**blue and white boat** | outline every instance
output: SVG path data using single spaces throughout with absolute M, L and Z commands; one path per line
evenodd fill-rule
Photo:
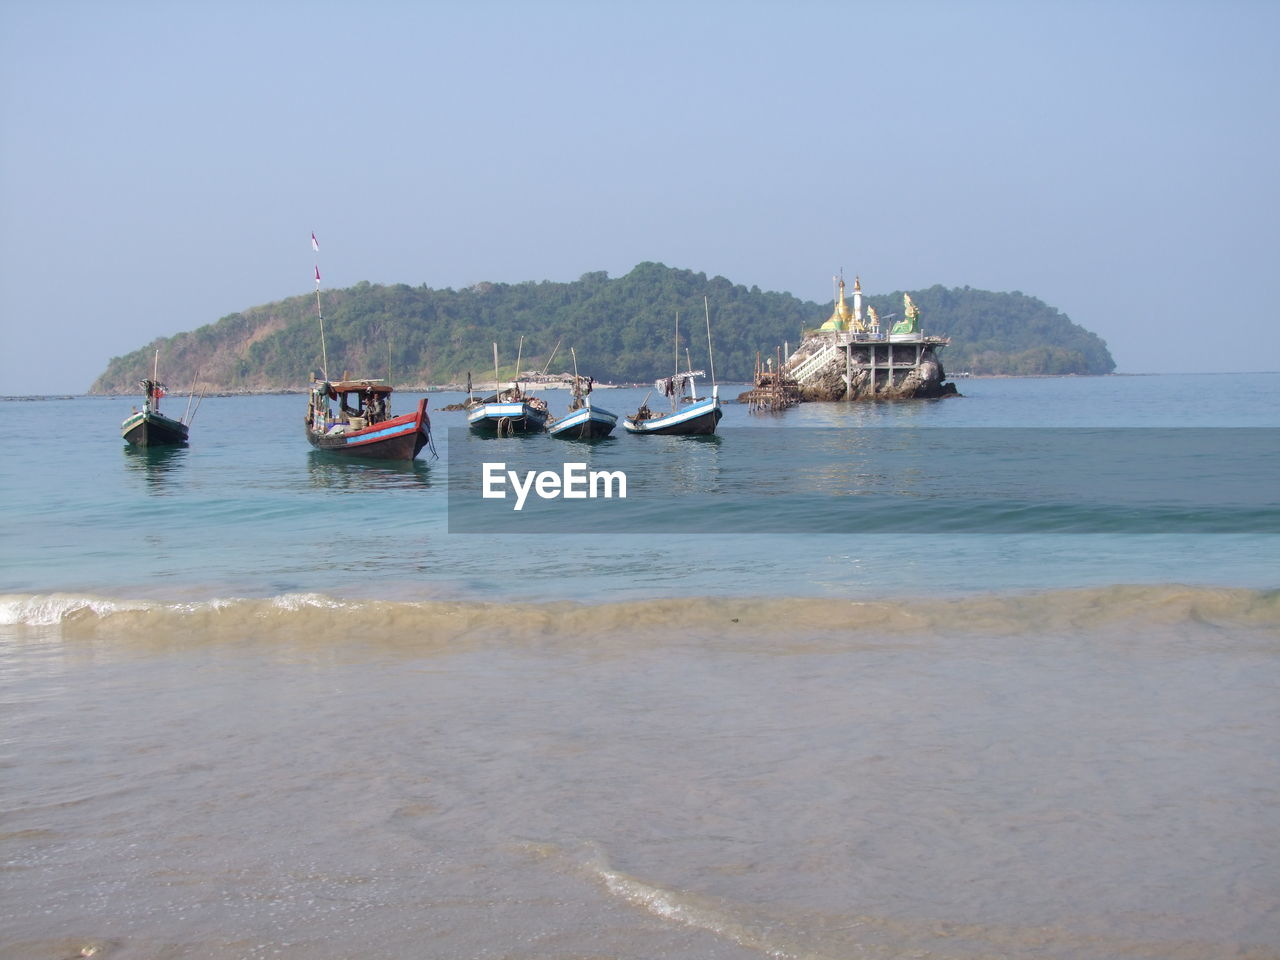
M 704 297 L 707 320 L 707 338 L 712 384 L 710 397 L 697 398 L 696 373 L 691 368 L 684 374 L 678 373 L 678 351 L 677 356 L 677 371 L 673 376 L 656 381 L 655 388 L 671 399 L 671 413 L 655 414 L 649 407 L 646 398 L 635 415 L 623 418 L 623 427 L 629 433 L 639 435 L 713 435 L 723 414 L 716 385 L 711 346 L 709 307 Z M 679 316 L 677 312 L 676 323 L 676 341 L 679 342 Z
M 468 424 L 472 431 L 481 434 L 496 436 L 544 432 L 548 416 L 546 403 L 539 398 L 522 396 L 517 386 L 510 391 L 481 400 L 474 401 L 468 408 L 467 414 Z
M 583 398 L 582 406 L 570 411 L 566 416 L 555 421 L 548 429 L 550 435 L 557 438 L 582 440 L 597 439 L 609 436 L 617 422 L 617 415 L 601 407 L 594 406 L 589 395 Z
M 591 398 L 594 382 L 593 378 L 582 378 L 577 371 L 576 350 L 572 349 L 574 370 L 572 384 L 572 398 L 567 415 L 551 423 L 548 428 L 549 435 L 562 439 L 588 440 L 608 437 L 617 423 L 617 415 L 593 404 Z
M 499 375 L 497 342 L 493 343 L 495 382 L 493 394 L 483 399 L 470 399 L 467 408 L 468 424 L 471 430 L 479 434 L 499 437 L 519 434 L 544 432 L 548 418 L 548 409 L 545 401 L 525 394 L 521 388 L 519 375 L 523 341 L 521 337 L 514 380 L 504 389 Z M 470 374 L 467 384 L 470 390 Z
M 640 435 L 710 435 L 715 433 L 717 425 L 723 415 L 718 394 L 718 386 L 713 386 L 711 396 L 693 400 L 667 414 L 654 414 L 645 402 L 634 415 L 623 418 L 623 427 L 629 433 Z

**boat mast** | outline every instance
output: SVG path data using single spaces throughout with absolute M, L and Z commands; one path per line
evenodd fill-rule
M 709 306 L 708 299 L 704 294 L 704 309 L 706 316 L 706 322 L 708 346 L 709 364 L 710 376 L 713 386 L 713 391 L 716 386 L 716 381 L 714 369 L 714 361 L 712 351 L 711 331 L 709 315 Z
M 157 349 L 154 356 L 153 363 L 153 376 L 151 380 L 151 386 L 147 391 L 146 402 L 144 408 L 149 411 L 153 410 L 158 414 L 160 407 L 160 393 L 158 375 L 158 362 L 159 350 Z
M 495 371 L 495 401 L 499 400 L 500 388 L 498 369 L 498 350 L 497 343 L 493 341 L 493 352 Z
M 555 346 L 542 371 L 542 375 L 546 375 L 549 369 L 549 367 L 561 343 L 563 338 L 561 337 Z
M 327 351 L 325 339 L 324 323 L 321 305 L 321 295 L 320 290 L 321 278 L 317 263 L 315 267 L 316 298 L 322 351 L 322 370 L 325 380 L 328 381 L 327 358 Z M 313 248 L 318 252 L 318 245 L 313 232 L 312 237 Z
M 679 314 L 677 309 L 675 315 L 675 338 L 673 348 L 674 361 L 672 382 L 671 387 L 671 398 L 673 413 L 677 408 L 678 402 L 677 395 L 679 379 Z

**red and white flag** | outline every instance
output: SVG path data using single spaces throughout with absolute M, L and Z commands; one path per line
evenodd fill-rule
M 314 251 L 318 252 L 319 248 L 318 241 L 314 232 L 312 232 L 311 236 L 311 240 L 312 246 Z
M 321 281 L 320 273 L 317 265 L 315 271 L 315 280 L 318 285 Z

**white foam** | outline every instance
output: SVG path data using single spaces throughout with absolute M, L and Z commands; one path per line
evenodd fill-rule
M 0 596 L 0 625 L 18 625 L 45 626 L 62 624 L 70 615 L 85 611 L 100 617 L 123 611 L 141 611 L 151 609 L 155 605 L 140 601 L 111 600 L 86 596 L 52 594 L 48 595 L 12 595 Z
M 778 960 L 826 960 L 818 955 L 779 943 L 777 937 L 734 918 L 731 906 L 697 894 L 669 889 L 645 882 L 611 868 L 597 844 L 588 844 L 592 851 L 584 866 L 604 884 L 609 893 L 659 918 L 701 930 Z

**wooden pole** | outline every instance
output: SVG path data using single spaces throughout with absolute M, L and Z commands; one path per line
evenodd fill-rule
M 198 367 L 193 378 L 193 383 L 189 395 L 187 407 L 183 417 L 182 422 L 189 423 L 188 417 L 191 411 L 191 406 L 194 396 L 194 391 L 198 378 L 199 370 Z
M 322 313 L 320 285 L 321 281 L 320 274 L 317 265 L 315 273 L 316 289 L 317 311 L 319 321 L 320 335 L 322 350 L 322 370 L 325 380 L 328 381 L 327 360 L 327 351 L 325 337 L 324 322 Z
M 677 310 L 675 316 L 675 329 L 674 352 L 673 377 L 678 377 L 679 330 L 679 315 Z
M 185 421 L 189 427 L 192 424 L 197 413 L 207 392 L 207 384 L 202 390 L 200 397 L 196 400 L 195 409 L 191 411 L 190 417 L 191 418 Z
M 676 395 L 679 375 L 678 365 L 679 343 L 679 314 L 677 309 L 675 316 L 675 338 L 673 354 L 674 358 L 671 399 L 672 405 L 672 412 L 675 412 L 678 403 Z
M 712 351 L 712 346 L 708 298 L 704 295 L 704 310 L 706 314 L 706 322 L 709 360 L 709 371 L 713 386 L 713 389 L 716 385 L 716 380 L 714 368 L 714 361 Z
M 542 371 L 543 375 L 547 373 L 550 365 L 561 343 L 563 338 L 559 338 L 555 346 Z
M 581 399 L 581 391 L 576 358 L 576 350 L 571 346 L 571 352 L 573 363 L 573 384 L 571 405 L 575 402 Z

